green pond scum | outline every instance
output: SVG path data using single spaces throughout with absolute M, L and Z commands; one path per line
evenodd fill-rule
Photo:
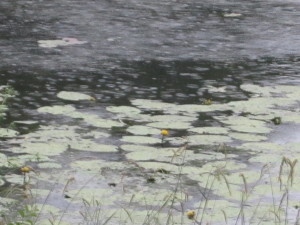
M 64 103 L 38 107 L 36 112 L 42 120 L 15 121 L 16 127 L 0 127 L 0 135 L 3 145 L 0 155 L 1 223 L 10 225 L 37 224 L 137 224 L 215 224 L 297 224 L 299 220 L 300 185 L 299 168 L 299 142 L 276 142 L 269 137 L 285 123 L 300 123 L 299 110 L 290 110 L 299 105 L 300 90 L 292 86 L 281 85 L 275 86 L 261 86 L 248 83 L 239 86 L 250 95 L 249 99 L 224 103 L 209 99 L 203 104 L 178 104 L 146 99 L 132 99 L 129 105 L 110 105 L 103 109 L 104 113 L 101 117 L 95 112 L 88 112 L 82 107 L 91 102 L 98 104 L 90 94 L 61 90 L 56 96 Z M 6 97 L 17 98 L 16 93 L 11 87 L 1 85 L 0 92 L 2 102 L 0 113 L 4 115 L 9 111 L 9 104 L 4 107 Z M 211 114 L 211 125 L 200 120 L 206 114 Z M 18 130 L 19 125 L 31 127 L 31 131 L 23 132 Z M 224 91 L 214 87 L 213 92 Z M 49 123 L 44 123 L 43 118 L 48 118 Z M 24 168 L 32 168 L 26 172 Z

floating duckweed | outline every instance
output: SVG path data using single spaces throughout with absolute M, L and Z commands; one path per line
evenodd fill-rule
M 57 94 L 57 97 L 65 100 L 75 101 L 86 100 L 91 100 L 92 98 L 91 96 L 81 93 L 76 92 L 62 91 Z

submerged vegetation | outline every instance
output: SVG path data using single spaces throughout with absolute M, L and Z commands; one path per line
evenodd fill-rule
M 66 104 L 39 107 L 37 111 L 41 117 L 50 117 L 54 120 L 48 124 L 31 121 L 23 121 L 23 126 L 37 125 L 33 130 L 21 133 L 8 127 L 0 127 L 0 136 L 4 144 L 0 156 L 0 174 L 1 202 L 0 207 L 3 224 L 15 225 L 32 224 L 156 224 L 284 224 L 296 224 L 300 222 L 299 200 L 300 182 L 298 171 L 299 142 L 277 143 L 269 140 L 269 134 L 279 127 L 278 125 L 290 122 L 300 123 L 299 111 L 289 110 L 298 103 L 299 89 L 288 86 L 264 87 L 251 84 L 243 84 L 240 88 L 254 96 L 246 100 L 224 103 L 218 103 L 212 100 L 200 105 L 195 104 L 181 105 L 146 99 L 133 99 L 130 106 L 110 106 L 106 107 L 107 117 L 101 117 L 96 113 L 92 114 L 79 107 L 82 102 L 96 103 L 94 98 L 86 94 L 62 91 L 56 97 Z M 210 114 L 214 125 L 202 124 L 199 118 L 205 114 Z M 2 96 L 17 94 L 5 89 Z M 280 117 L 280 123 L 272 121 Z

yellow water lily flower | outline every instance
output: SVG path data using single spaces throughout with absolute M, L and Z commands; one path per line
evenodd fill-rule
M 212 104 L 212 100 L 210 99 L 205 99 L 203 103 L 205 105 L 211 105 Z
M 161 135 L 165 136 L 169 135 L 169 131 L 164 129 L 162 130 L 161 131 Z
M 190 210 L 186 212 L 187 217 L 190 219 L 194 219 L 194 218 L 196 214 L 194 210 Z
M 20 169 L 22 171 L 20 172 L 27 173 L 31 171 L 31 168 L 29 167 L 25 167 L 27 166 L 23 167 Z

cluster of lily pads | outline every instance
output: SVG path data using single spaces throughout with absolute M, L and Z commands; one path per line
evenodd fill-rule
M 272 123 L 273 118 L 280 118 L 282 123 L 300 123 L 299 102 L 300 91 L 298 87 L 281 85 L 272 87 L 265 87 L 252 84 L 244 84 L 239 87 L 251 96 L 248 100 L 223 103 L 178 105 L 157 100 L 141 99 L 131 100 L 131 105 L 115 106 L 108 106 L 104 109 L 110 114 L 109 118 L 77 108 L 81 101 L 90 101 L 97 105 L 97 100 L 90 95 L 74 92 L 60 91 L 56 96 L 67 104 L 46 106 L 36 109 L 43 117 L 65 118 L 66 124 L 41 125 L 35 132 L 22 135 L 0 135 L 6 138 L 10 148 L 6 149 L 12 156 L 0 155 L 0 160 L 5 167 L 11 162 L 20 167 L 30 163 L 40 174 L 29 172 L 32 176 L 29 182 L 36 187 L 35 191 L 39 199 L 61 196 L 60 205 L 51 205 L 49 209 L 59 222 L 66 221 L 72 224 L 78 223 L 81 214 L 80 207 L 83 199 L 89 203 L 97 201 L 101 206 L 101 219 L 105 222 L 108 218 L 112 223 L 131 224 L 159 224 L 164 221 L 170 221 L 170 224 L 194 224 L 195 221 L 203 223 L 224 224 L 224 221 L 233 221 L 242 219 L 266 225 L 270 221 L 277 221 L 287 216 L 281 209 L 285 207 L 291 211 L 286 218 L 289 222 L 296 218 L 300 189 L 298 176 L 292 162 L 299 159 L 299 142 L 280 144 L 268 141 L 270 134 L 281 125 Z M 24 185 L 24 177 L 20 174 L 7 174 L 1 179 L 12 184 Z M 201 126 L 200 116 L 213 112 L 214 126 Z M 48 208 L 43 206 L 43 214 L 40 219 L 49 219 Z M 46 187 L 55 184 L 55 188 L 49 191 L 37 187 L 39 183 Z M 94 205 L 90 204 L 85 210 L 100 210 Z M 285 193 L 293 196 L 293 200 L 283 199 Z M 69 206 L 74 207 L 70 216 L 68 210 Z M 265 163 L 269 163 L 262 172 L 259 168 L 263 167 Z M 41 220 L 40 224 L 46 224 L 45 220 Z

